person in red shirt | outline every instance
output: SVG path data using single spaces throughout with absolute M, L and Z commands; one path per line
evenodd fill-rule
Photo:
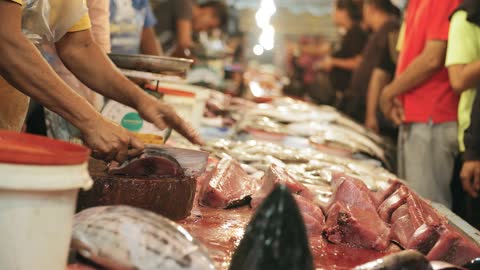
M 398 175 L 407 180 L 412 188 L 426 198 L 451 207 L 451 197 L 450 184 L 454 163 L 454 159 L 458 151 L 457 134 L 457 115 L 458 97 L 453 91 L 449 81 L 448 73 L 444 65 L 445 61 L 449 28 L 449 17 L 462 0 L 410 0 L 408 6 L 405 19 L 405 35 L 397 69 L 397 76 L 392 83 L 385 88 L 380 99 L 380 105 L 384 114 L 400 126 L 398 154 Z

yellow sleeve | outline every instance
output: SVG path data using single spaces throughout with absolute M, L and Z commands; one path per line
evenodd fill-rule
M 19 4 L 23 6 L 24 2 L 23 4 L 23 0 L 9 0 L 11 1 Z
M 86 14 L 73 26 L 69 29 L 69 32 L 73 32 L 85 30 L 91 28 L 91 22 L 87 11 Z M 9 0 L 11 1 L 19 4 L 23 6 L 24 5 L 24 1 L 22 0 Z
M 75 32 L 90 29 L 91 27 L 91 22 L 87 11 L 84 16 L 73 26 L 69 29 L 69 32 Z M 86 0 L 83 0 L 84 5 L 86 6 Z
M 69 29 L 69 32 L 75 32 L 90 29 L 91 27 L 91 22 L 88 13 L 88 11 L 76 24 Z

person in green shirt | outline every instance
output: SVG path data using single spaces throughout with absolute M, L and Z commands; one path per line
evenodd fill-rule
M 466 150 L 464 140 L 465 131 L 469 128 L 471 121 L 471 113 L 476 94 L 476 88 L 480 82 L 480 2 L 476 0 L 465 0 L 456 12 L 452 15 L 450 29 L 446 61 L 446 65 L 448 69 L 451 84 L 456 93 L 460 94 L 460 101 L 458 111 L 459 132 L 458 136 L 460 152 L 465 153 Z M 478 190 L 474 189 L 471 183 L 480 181 L 480 162 L 470 159 L 464 154 L 462 170 L 460 176 L 463 188 L 471 197 L 478 197 Z

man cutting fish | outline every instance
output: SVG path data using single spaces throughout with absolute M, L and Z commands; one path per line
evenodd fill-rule
M 65 83 L 58 76 L 43 58 L 32 41 L 40 48 L 46 44 L 51 43 L 64 64 L 77 78 L 94 91 L 136 109 L 143 118 L 161 129 L 171 127 L 194 143 L 201 143 L 200 139 L 194 130 L 178 116 L 172 107 L 161 102 L 147 94 L 121 74 L 110 61 L 107 56 L 93 40 L 90 30 L 90 21 L 83 0 L 0 0 L 0 129 L 19 130 L 26 114 L 28 103 L 28 96 L 36 99 L 47 108 L 57 113 L 79 128 L 83 136 L 83 140 L 92 150 L 94 156 L 108 161 L 113 160 L 121 162 L 133 155 L 138 155 L 144 148 L 143 144 L 132 134 L 102 117 L 88 102 L 77 94 Z

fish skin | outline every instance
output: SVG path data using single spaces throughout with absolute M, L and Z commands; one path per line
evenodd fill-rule
M 264 201 L 258 209 L 247 227 L 245 234 L 232 258 L 229 270 L 313 270 L 313 260 L 308 240 L 305 226 L 299 209 L 293 197 L 288 188 L 284 185 L 278 185 Z
M 145 210 L 126 206 L 105 206 L 86 209 L 75 216 L 71 246 L 85 258 L 108 269 L 119 270 L 155 270 L 159 269 L 170 270 L 214 270 L 215 268 L 207 253 L 192 237 L 189 233 L 180 226 L 161 216 Z

